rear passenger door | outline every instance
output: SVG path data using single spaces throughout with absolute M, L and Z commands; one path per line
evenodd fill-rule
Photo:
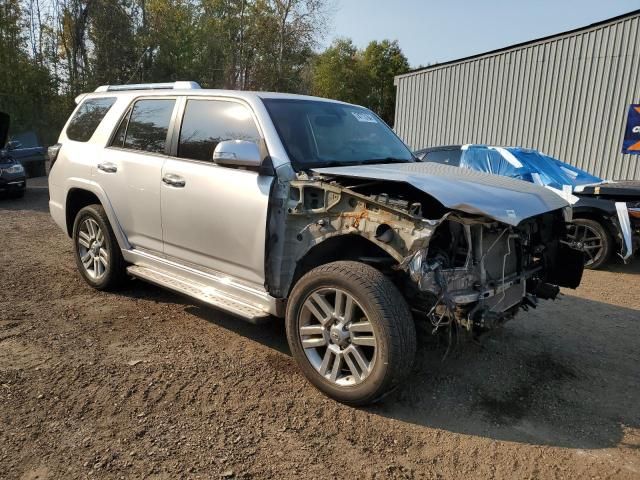
M 197 97 L 184 99 L 178 115 L 182 123 L 176 130 L 177 137 L 172 148 L 173 156 L 164 163 L 162 174 L 161 203 L 164 251 L 168 258 L 204 271 L 209 270 L 226 274 L 261 288 L 264 284 L 264 266 L 265 236 L 269 194 L 272 178 L 250 170 L 217 165 L 212 161 L 214 148 L 222 140 L 245 140 L 259 143 L 262 137 L 250 107 L 241 101 Z
M 160 191 L 162 167 L 167 158 L 168 139 L 176 98 L 153 97 L 140 99 L 133 102 L 122 119 L 108 146 L 103 152 L 94 170 L 94 175 L 99 184 L 103 187 L 130 244 L 135 248 L 160 254 L 162 250 L 162 232 L 160 208 Z

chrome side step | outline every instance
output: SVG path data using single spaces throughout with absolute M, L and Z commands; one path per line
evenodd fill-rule
M 175 274 L 144 266 L 132 265 L 127 268 L 127 272 L 135 277 L 188 296 L 214 307 L 243 318 L 253 323 L 260 323 L 269 318 L 268 306 L 249 303 L 245 301 L 213 287 Z

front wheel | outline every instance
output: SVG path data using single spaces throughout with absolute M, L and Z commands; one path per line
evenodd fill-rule
M 286 316 L 287 337 L 292 353 L 306 378 L 316 387 L 329 396 L 341 402 L 352 405 L 363 405 L 373 403 L 398 386 L 411 371 L 416 349 L 416 331 L 408 305 L 394 284 L 379 271 L 365 264 L 349 261 L 339 261 L 315 268 L 300 279 L 295 286 L 289 299 Z

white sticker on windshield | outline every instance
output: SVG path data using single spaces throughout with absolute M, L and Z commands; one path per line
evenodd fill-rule
M 354 117 L 360 122 L 371 123 L 377 123 L 377 121 L 375 117 L 371 114 L 364 112 L 351 112 Z

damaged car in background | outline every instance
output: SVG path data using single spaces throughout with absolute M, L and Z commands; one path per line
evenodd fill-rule
M 89 285 L 101 290 L 117 288 L 128 275 L 166 287 L 255 323 L 271 316 L 284 317 L 291 352 L 307 379 L 325 394 L 353 406 L 375 402 L 401 384 L 411 370 L 416 348 L 416 323 L 434 332 L 465 332 L 472 336 L 491 330 L 543 299 L 555 299 L 561 287 L 577 288 L 583 272 L 582 254 L 568 242 L 566 223 L 572 219 L 568 202 L 545 188 L 516 180 L 448 167 L 416 162 L 411 152 L 382 120 L 366 108 L 324 99 L 272 93 L 205 90 L 190 81 L 175 84 L 105 87 L 77 99 L 79 104 L 54 148 L 50 178 L 50 214 L 73 240 L 78 269 Z

